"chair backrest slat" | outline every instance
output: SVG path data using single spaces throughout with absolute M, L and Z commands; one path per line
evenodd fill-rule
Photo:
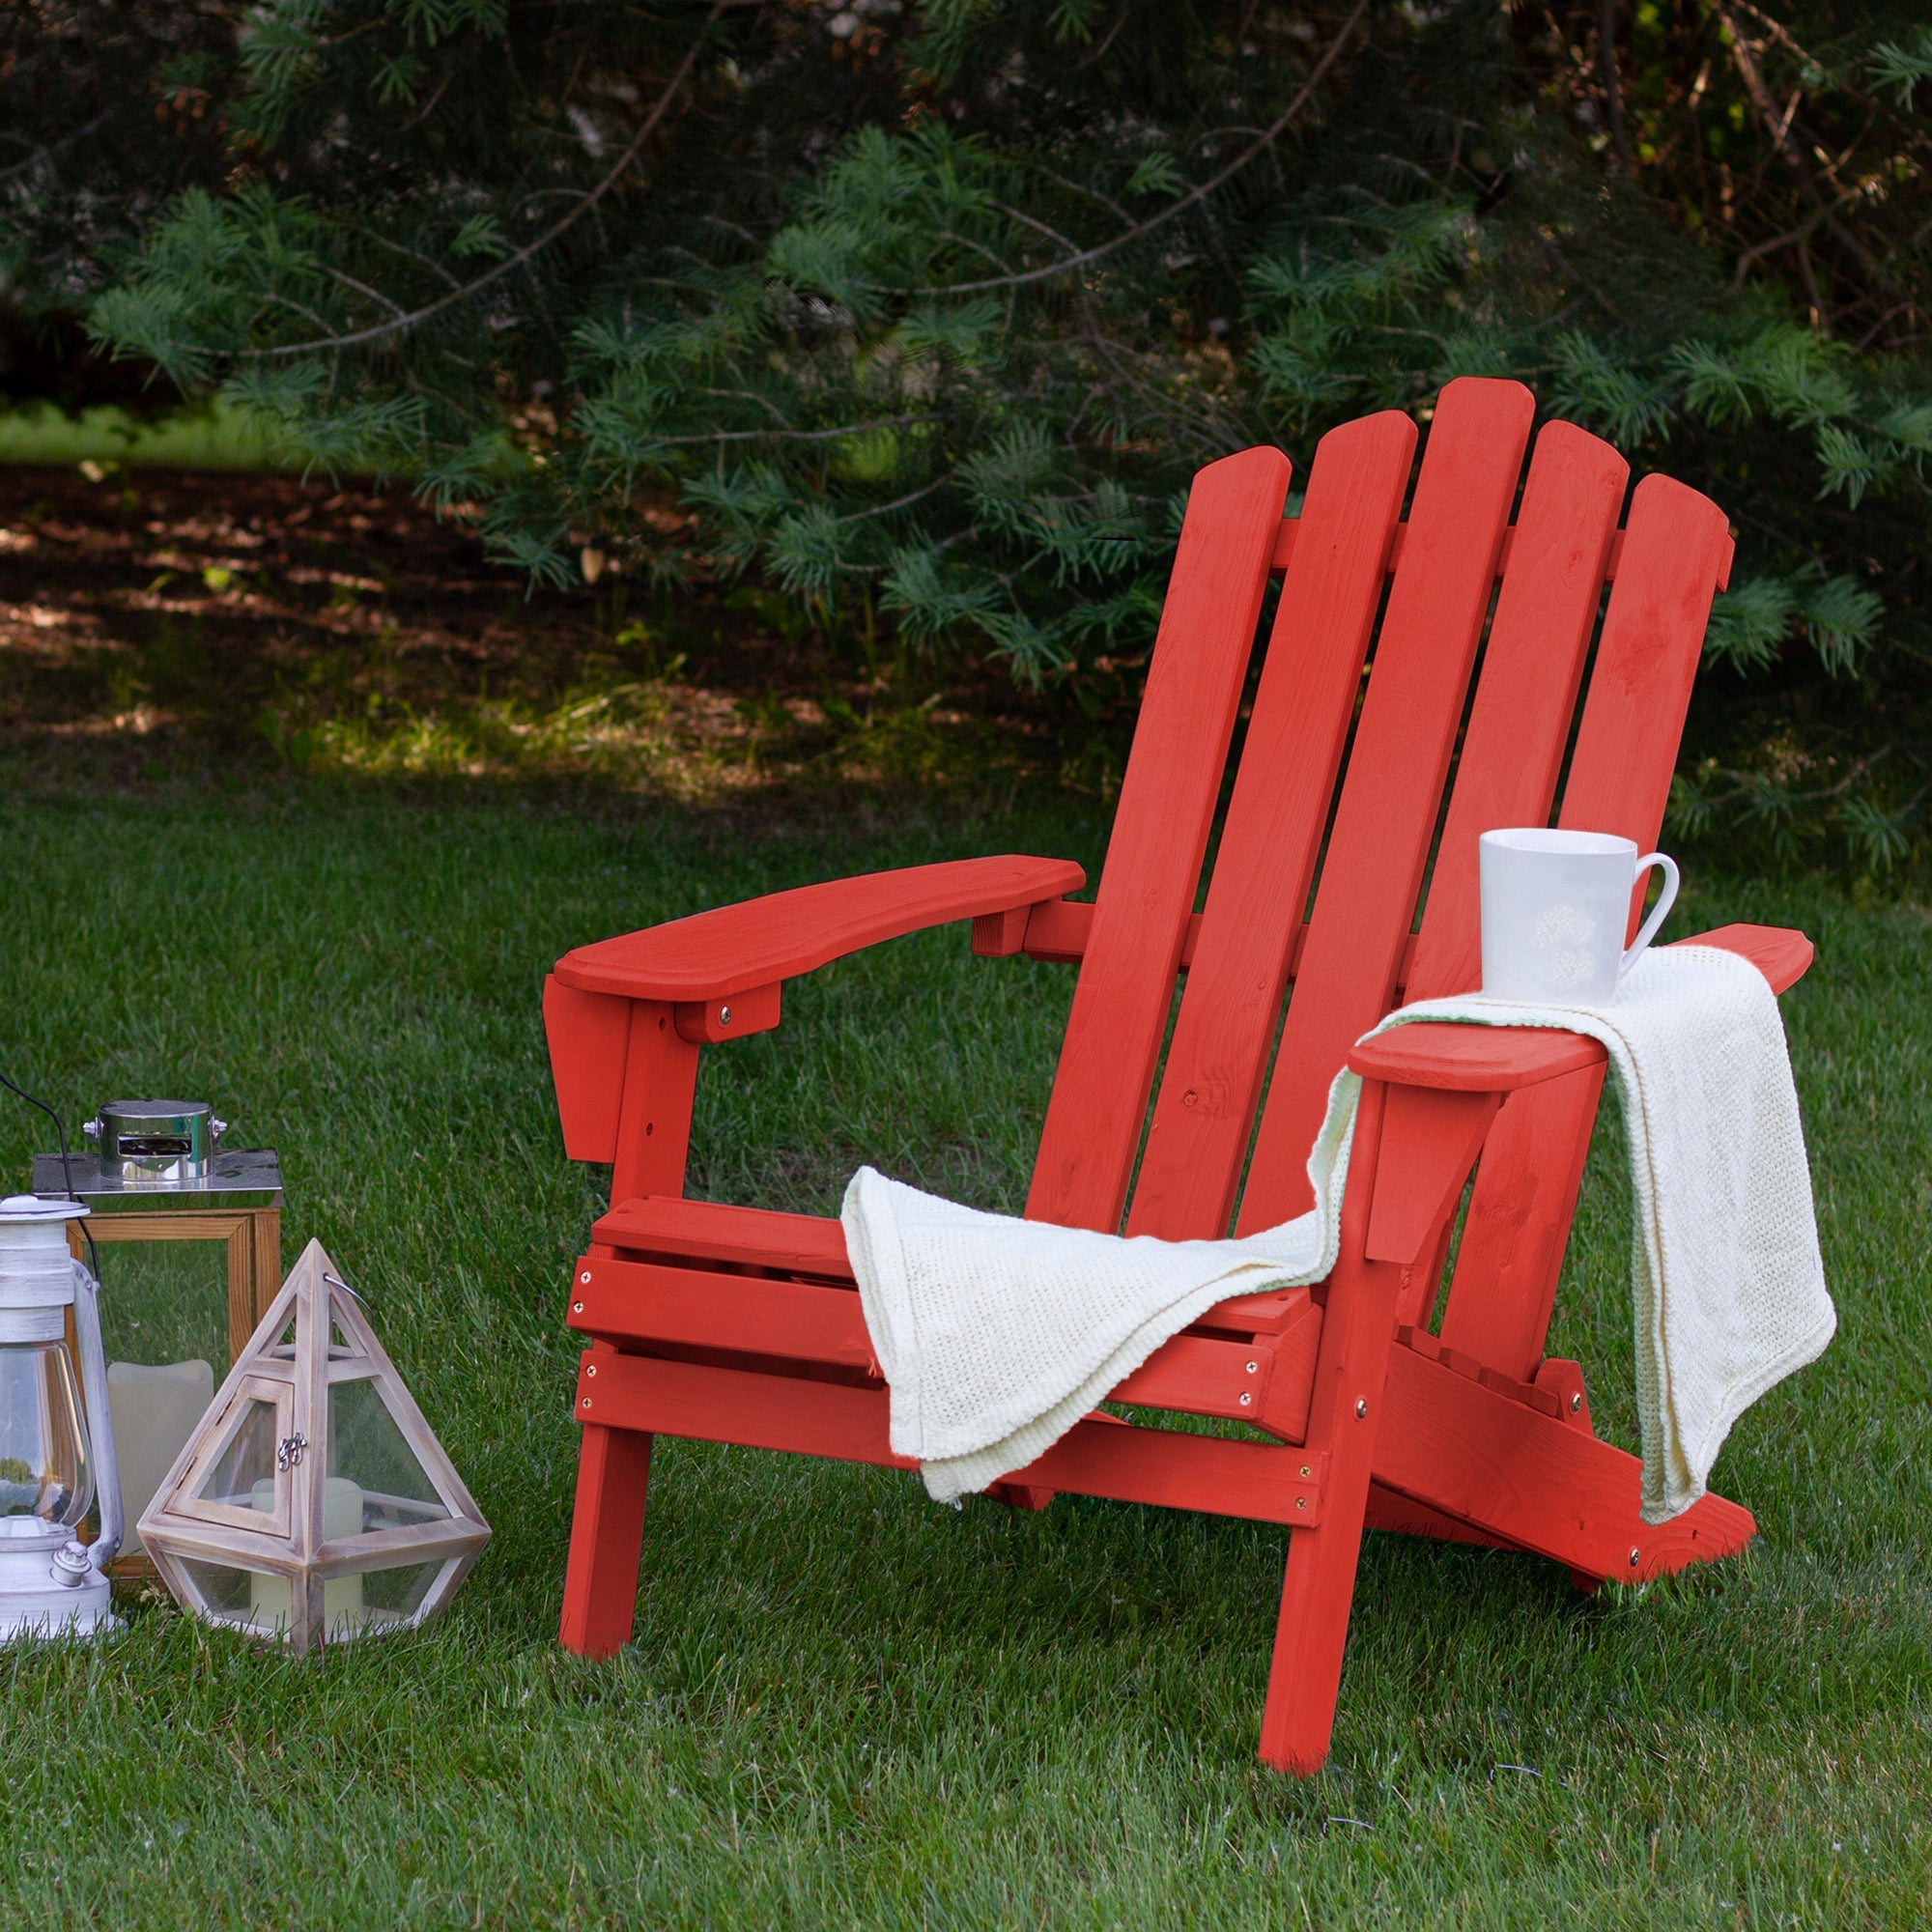
M 1713 597 L 1727 582 L 1732 548 L 1726 516 L 1711 499 L 1667 476 L 1644 476 L 1633 494 L 1625 544 L 1578 730 L 1558 822 L 1569 828 L 1619 833 L 1648 852 L 1659 836 Z
M 1353 1041 L 1386 1011 L 1413 915 L 1534 412 L 1532 393 L 1515 383 L 1464 378 L 1446 386 L 1437 402 L 1418 478 L 1404 553 L 1392 584 L 1255 1149 L 1236 1224 L 1244 1234 L 1277 1223 L 1313 1206 L 1305 1167 L 1332 1078 Z
M 1405 998 L 1416 1000 L 1471 990 L 1480 984 L 1479 838 L 1486 829 L 1548 824 L 1600 603 L 1605 569 L 1628 478 L 1628 464 L 1612 446 L 1569 423 L 1551 422 L 1539 433 L 1454 781 Z
M 1156 1101 L 1126 1229 L 1172 1239 L 1225 1235 L 1358 688 L 1383 582 L 1384 562 L 1411 468 L 1417 430 L 1406 412 L 1388 412 L 1335 429 L 1318 448 L 1215 862 L 1185 990 Z
M 1732 548 L 1724 513 L 1711 500 L 1665 476 L 1650 475 L 1636 485 L 1558 820 L 1571 829 L 1618 833 L 1648 852 L 1658 838 L 1714 593 L 1727 581 Z M 1601 1077 L 1570 1077 L 1512 1096 L 1499 1118 L 1478 1170 L 1442 1327 L 1443 1340 L 1511 1374 L 1527 1375 L 1540 1355 L 1587 1150 Z M 1632 930 L 1641 903 L 1634 895 Z
M 1029 1218 L 1111 1231 L 1119 1227 L 1201 871 L 1287 494 L 1292 466 L 1281 451 L 1257 447 L 1201 470 L 1192 487 L 1042 1134 L 1027 1208 Z

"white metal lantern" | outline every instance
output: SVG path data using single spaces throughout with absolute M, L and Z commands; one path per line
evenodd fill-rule
M 311 1240 L 140 1520 L 141 1539 L 177 1601 L 207 1620 L 302 1650 L 419 1625 L 445 1605 L 491 1537 L 487 1524 L 325 1249 Z
M 69 1252 L 67 1225 L 89 1211 L 77 1202 L 16 1196 L 0 1201 L 0 1642 L 36 1634 L 91 1634 L 114 1627 L 106 1568 L 121 1539 L 119 1491 L 95 1279 Z M 100 1533 L 90 1546 L 79 1535 L 98 1490 L 100 1500 Z M 72 1312 L 85 1410 L 68 1338 L 69 1311 Z

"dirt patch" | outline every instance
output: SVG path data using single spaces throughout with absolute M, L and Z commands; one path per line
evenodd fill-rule
M 1017 705 L 1000 674 L 944 682 L 907 666 L 861 666 L 755 587 L 704 582 L 652 594 L 606 572 L 594 592 L 527 594 L 522 576 L 493 565 L 462 519 L 440 520 L 406 492 L 281 475 L 103 469 L 0 469 L 0 736 L 30 752 L 84 753 L 125 779 L 164 777 L 188 762 L 456 777 L 565 775 L 689 796 L 863 777 L 1020 776 L 1053 762 L 1050 733 Z

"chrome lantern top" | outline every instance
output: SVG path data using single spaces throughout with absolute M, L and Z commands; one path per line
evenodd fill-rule
M 118 1099 L 104 1104 L 82 1131 L 98 1144 L 100 1172 L 127 1186 L 165 1186 L 205 1178 L 210 1172 L 218 1139 L 227 1126 L 207 1102 L 170 1099 Z

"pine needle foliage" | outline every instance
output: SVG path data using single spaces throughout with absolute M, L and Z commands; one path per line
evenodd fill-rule
M 1926 559 L 1932 549 L 1932 360 L 1925 329 L 1932 267 L 1932 35 L 1916 1 L 1562 0 L 269 0 L 246 16 L 225 113 L 232 179 L 182 193 L 90 319 L 102 346 L 254 405 L 321 462 L 392 470 L 439 503 L 476 505 L 497 550 L 545 585 L 610 569 L 669 577 L 699 567 L 756 573 L 853 650 L 998 657 L 1025 683 L 1092 707 L 1131 687 L 1146 651 L 1188 475 L 1202 461 L 1264 439 L 1305 453 L 1326 426 L 1370 408 L 1417 406 L 1458 373 L 1519 374 L 1545 403 L 1712 492 L 1737 520 L 1740 566 L 1715 622 L 1677 820 L 1792 856 L 1826 847 L 1880 871 L 1918 854 L 1932 771 Z

